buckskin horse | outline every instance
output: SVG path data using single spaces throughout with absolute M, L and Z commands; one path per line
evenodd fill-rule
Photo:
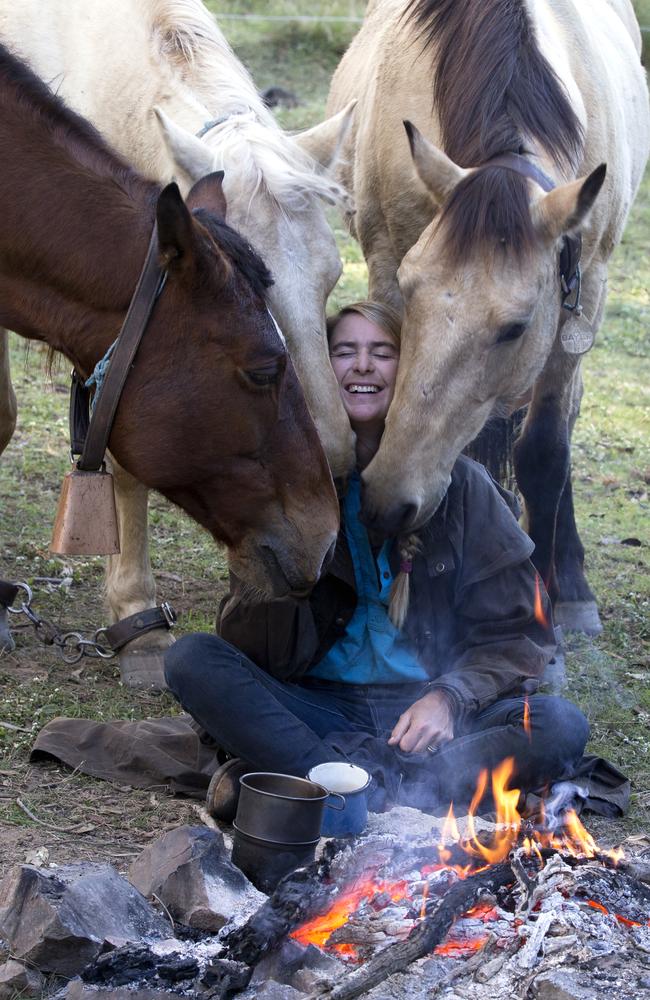
M 199 0 L 105 0 L 89 5 L 83 0 L 23 0 L 0 0 L 0 39 L 27 62 L 72 107 L 91 121 L 118 152 L 146 176 L 165 184 L 175 177 L 184 194 L 199 177 L 223 168 L 229 224 L 244 235 L 272 268 L 274 283 L 268 290 L 269 305 L 285 336 L 334 476 L 344 476 L 355 461 L 352 434 L 329 362 L 325 329 L 325 303 L 342 269 L 333 234 L 326 221 L 322 203 L 345 203 L 346 194 L 328 173 L 350 114 L 346 112 L 295 137 L 284 134 L 259 96 L 250 77 Z M 147 550 L 147 489 L 135 480 L 114 466 L 122 553 L 109 559 L 106 592 L 113 619 L 123 618 L 155 604 L 155 585 Z M 16 400 L 11 390 L 5 334 L 0 331 L 0 445 L 12 434 Z M 166 633 L 151 633 L 143 642 L 148 648 L 167 641 Z
M 69 359 L 83 378 L 89 376 L 118 334 L 157 220 L 160 259 L 167 268 L 167 279 L 128 375 L 108 444 L 122 467 L 150 488 L 156 489 L 228 546 L 231 568 L 260 591 L 278 596 L 312 586 L 335 539 L 338 523 L 338 507 L 327 462 L 282 338 L 265 302 L 270 275 L 259 257 L 224 220 L 226 206 L 218 173 L 199 181 L 183 202 L 175 183 L 163 188 L 142 178 L 108 149 L 95 129 L 64 105 L 25 65 L 0 46 L 0 212 L 0 321 L 23 337 L 43 341 Z
M 379 452 L 363 474 L 365 519 L 387 533 L 416 531 L 440 504 L 455 458 L 493 417 L 507 415 L 530 393 L 528 412 L 514 449 L 514 470 L 525 504 L 525 525 L 536 545 L 534 560 L 554 599 L 557 621 L 591 633 L 601 629 L 595 601 L 583 572 L 584 553 L 575 524 L 570 478 L 570 440 L 582 393 L 580 362 L 601 322 L 605 302 L 608 258 L 620 238 L 647 159 L 649 140 L 648 94 L 640 59 L 640 33 L 628 0 L 466 0 L 375 0 L 369 4 L 364 24 L 340 63 L 331 86 L 328 114 L 358 99 L 354 123 L 343 147 L 341 179 L 353 193 L 357 210 L 353 225 L 369 266 L 369 295 L 403 308 L 402 350 L 396 391 Z

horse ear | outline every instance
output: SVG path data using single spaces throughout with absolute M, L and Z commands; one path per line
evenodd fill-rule
M 300 148 L 314 159 L 324 170 L 331 171 L 335 165 L 352 122 L 357 100 L 353 100 L 344 109 L 317 125 L 293 136 L 293 140 Z
M 194 240 L 194 226 L 191 214 L 182 198 L 177 184 L 173 181 L 163 189 L 159 196 L 156 208 L 159 246 L 163 266 L 167 266 L 174 261 L 186 260 L 192 255 Z
M 456 164 L 441 150 L 426 139 L 410 121 L 404 121 L 403 124 L 407 134 L 412 158 L 418 175 L 438 207 L 444 202 L 453 189 L 469 172 Z
M 155 106 L 154 111 L 160 124 L 164 140 L 171 156 L 176 164 L 190 177 L 192 181 L 196 181 L 213 171 L 214 167 L 214 155 L 206 144 L 191 133 L 175 123 L 161 108 Z
M 606 174 L 606 164 L 600 164 L 593 172 L 586 177 L 555 188 L 537 201 L 532 209 L 533 219 L 536 229 L 546 236 L 554 239 L 581 227 L 587 217 L 604 182 Z
M 186 198 L 186 203 L 190 210 L 199 208 L 206 210 L 220 219 L 225 220 L 227 207 L 223 186 L 224 171 L 220 170 L 209 174 L 196 181 Z

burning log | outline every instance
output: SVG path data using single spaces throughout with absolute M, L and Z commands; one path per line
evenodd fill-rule
M 318 995 L 329 1000 L 352 1000 L 367 992 L 393 974 L 404 971 L 414 961 L 430 953 L 444 938 L 455 919 L 468 911 L 486 896 L 494 896 L 499 889 L 514 882 L 515 878 L 511 865 L 507 863 L 502 863 L 458 882 L 450 888 L 437 908 L 414 927 L 406 940 L 397 942 L 384 949 L 364 966 L 347 976 L 343 982 Z M 316 995 L 309 1000 L 318 1000 Z
M 337 891 L 335 884 L 326 884 L 332 859 L 348 844 L 344 841 L 330 841 L 320 859 L 284 877 L 270 897 L 245 924 L 226 935 L 224 939 L 225 947 L 224 957 L 255 966 L 264 955 L 272 951 L 287 935 L 293 928 L 307 920 L 315 913 L 325 909 L 331 896 Z

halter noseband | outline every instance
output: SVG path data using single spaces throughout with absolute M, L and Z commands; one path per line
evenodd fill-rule
M 580 264 L 582 245 L 582 237 L 580 233 L 574 235 L 564 235 L 559 257 L 559 273 L 562 292 L 562 307 L 580 316 L 583 311 L 580 298 L 581 288 L 581 273 Z M 554 182 L 544 171 L 521 155 L 514 153 L 506 153 L 495 156 L 481 166 L 499 166 L 517 173 L 534 181 L 547 193 L 556 187 Z M 567 301 L 571 295 L 575 295 L 571 302 Z

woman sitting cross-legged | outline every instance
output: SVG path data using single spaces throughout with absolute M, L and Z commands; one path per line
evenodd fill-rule
M 535 614 L 535 598 L 541 588 L 530 557 L 534 545 L 515 520 L 513 498 L 495 484 L 482 466 L 462 456 L 456 461 L 446 497 L 432 518 L 413 536 L 376 541 L 359 521 L 361 481 L 359 474 L 377 452 L 395 385 L 400 349 L 399 318 L 386 306 L 365 302 L 346 307 L 329 322 L 331 360 L 357 441 L 358 464 L 341 505 L 342 526 L 333 559 L 309 596 L 250 603 L 235 578 L 220 610 L 219 635 L 197 634 L 183 637 L 166 652 L 166 681 L 178 700 L 229 757 L 212 779 L 207 804 L 218 818 L 233 819 L 240 775 L 251 769 L 305 776 L 315 764 L 348 759 L 371 773 L 370 808 L 379 811 L 398 803 L 430 811 L 470 802 L 481 769 L 493 769 L 507 757 L 515 759 L 512 785 L 528 791 L 572 774 L 588 739 L 588 722 L 575 706 L 560 698 L 533 693 L 556 648 L 547 595 L 541 587 L 542 613 Z

